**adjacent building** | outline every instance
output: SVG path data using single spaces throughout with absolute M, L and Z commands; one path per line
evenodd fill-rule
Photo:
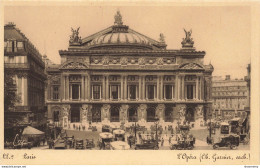
M 79 35 L 79 29 L 72 29 L 72 34 L 69 41 L 69 46 L 68 50 L 60 50 L 61 63 L 55 65 L 49 64 L 46 70 L 48 77 L 47 99 L 48 111 L 48 119 L 52 122 L 66 129 L 73 126 L 71 124 L 95 124 L 97 125 L 108 124 L 132 123 L 137 122 L 141 124 L 152 124 L 159 118 L 160 123 L 169 124 L 176 123 L 180 120 L 184 120 L 188 121 L 195 127 L 199 127 L 208 118 L 211 113 L 212 102 L 211 91 L 213 66 L 203 64 L 203 60 L 206 53 L 203 51 L 197 51 L 193 46 L 194 42 L 191 36 L 191 31 L 185 31 L 186 37 L 181 41 L 182 49 L 167 49 L 163 34 L 160 34 L 160 39 L 157 41 L 132 29 L 123 23 L 121 14 L 118 11 L 113 25 L 92 35 L 82 38 Z
M 44 99 L 44 94 L 46 75 L 44 72 L 45 66 L 41 55 L 38 51 L 25 35 L 17 28 L 15 24 L 9 23 L 4 26 L 4 63 L 5 73 L 13 72 L 12 73 L 13 82 L 16 88 L 15 90 L 17 97 L 18 101 L 15 102 L 15 106 L 5 112 L 5 139 L 9 136 L 12 137 L 12 135 L 7 135 L 10 134 L 15 133 L 15 131 L 7 131 L 10 129 L 20 128 L 24 127 L 28 125 L 39 128 L 43 128 L 46 122 L 45 116 L 47 109 L 45 105 Z
M 247 82 L 243 79 L 231 79 L 230 75 L 226 75 L 225 79 L 219 76 L 214 76 L 213 78 L 212 89 L 213 109 L 215 117 L 219 117 L 227 119 L 230 119 L 236 117 L 240 117 L 244 118 L 246 117 L 246 113 L 244 109 L 247 105 L 248 101 L 248 95 Z

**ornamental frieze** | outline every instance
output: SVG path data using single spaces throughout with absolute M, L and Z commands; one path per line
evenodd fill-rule
M 145 65 L 145 59 L 146 58 L 142 57 L 138 59 L 138 64 L 141 65 Z
M 52 84 L 60 84 L 60 75 L 53 75 L 51 76 L 50 76 L 49 80 L 50 80 Z
M 122 57 L 120 60 L 120 64 L 123 65 L 127 65 L 128 62 L 128 58 L 126 57 Z
M 182 64 L 180 67 L 180 69 L 187 70 L 203 70 L 204 68 L 200 65 L 196 63 L 184 63 L 186 64 Z
M 76 69 L 87 69 L 90 67 L 88 65 L 82 62 L 71 62 L 67 63 L 64 63 L 66 64 L 62 66 L 61 69 L 73 69 L 71 70 Z
M 106 57 L 106 56 L 102 58 L 102 64 L 105 65 L 109 65 L 109 57 Z

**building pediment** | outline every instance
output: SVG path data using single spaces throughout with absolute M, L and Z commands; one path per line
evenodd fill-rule
M 61 69 L 65 69 L 76 70 L 87 69 L 90 67 L 84 63 L 80 62 L 66 62 L 59 68 Z
M 204 67 L 203 66 L 196 63 L 186 63 L 181 65 L 180 64 L 179 69 L 186 70 L 204 70 Z

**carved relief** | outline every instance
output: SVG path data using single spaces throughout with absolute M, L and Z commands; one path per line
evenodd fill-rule
M 102 64 L 105 65 L 109 65 L 109 58 L 107 57 L 103 57 L 102 60 Z
M 120 60 L 120 64 L 123 65 L 127 65 L 128 62 L 128 58 L 126 57 L 122 57 Z
M 52 84 L 60 84 L 60 75 L 54 75 L 52 76 L 51 76 L 49 80 L 50 80 Z
M 197 69 L 201 70 L 204 68 L 200 65 L 195 63 L 187 63 L 182 65 L 181 64 L 180 69 L 188 70 L 192 70 Z
M 156 61 L 158 65 L 163 65 L 164 61 L 163 62 L 163 58 L 160 57 L 159 59 L 158 57 Z
M 179 113 L 180 117 L 185 117 L 186 109 L 186 105 L 181 105 L 179 108 Z
M 89 66 L 84 63 L 80 62 L 70 62 L 61 67 L 61 69 L 87 69 Z
M 196 108 L 196 113 L 198 117 L 203 117 L 203 106 L 202 105 L 198 105 Z
M 138 59 L 139 66 L 140 65 L 145 65 L 145 58 L 142 57 Z
M 164 110 L 165 110 L 165 105 L 163 104 L 158 104 L 158 106 L 156 108 L 156 113 L 158 116 L 158 117 L 162 118 Z
M 70 105 L 62 105 L 62 116 L 64 117 L 68 117 L 69 115 Z
M 88 113 L 90 109 L 90 105 L 86 104 L 83 104 L 81 110 L 81 117 L 83 122 L 86 122 L 87 120 Z
M 108 104 L 104 104 L 101 109 L 101 111 L 105 118 L 108 118 L 109 116 L 110 105 Z
M 145 118 L 146 108 L 147 110 L 147 105 L 145 104 L 140 104 L 140 106 L 138 108 L 138 115 L 141 117 L 137 117 L 143 119 Z
M 122 116 L 122 120 L 126 120 L 127 118 L 127 113 L 129 106 L 127 105 L 121 105 L 120 110 L 120 116 Z

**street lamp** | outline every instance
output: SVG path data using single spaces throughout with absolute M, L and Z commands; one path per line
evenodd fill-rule
M 137 113 L 136 111 L 134 116 L 135 126 L 135 130 L 134 128 L 135 132 L 135 142 L 136 140 L 136 125 L 137 117 Z
M 157 127 L 159 123 L 159 119 L 157 115 L 155 117 L 155 123 L 154 121 L 156 128 L 156 141 L 158 144 L 158 138 Z

